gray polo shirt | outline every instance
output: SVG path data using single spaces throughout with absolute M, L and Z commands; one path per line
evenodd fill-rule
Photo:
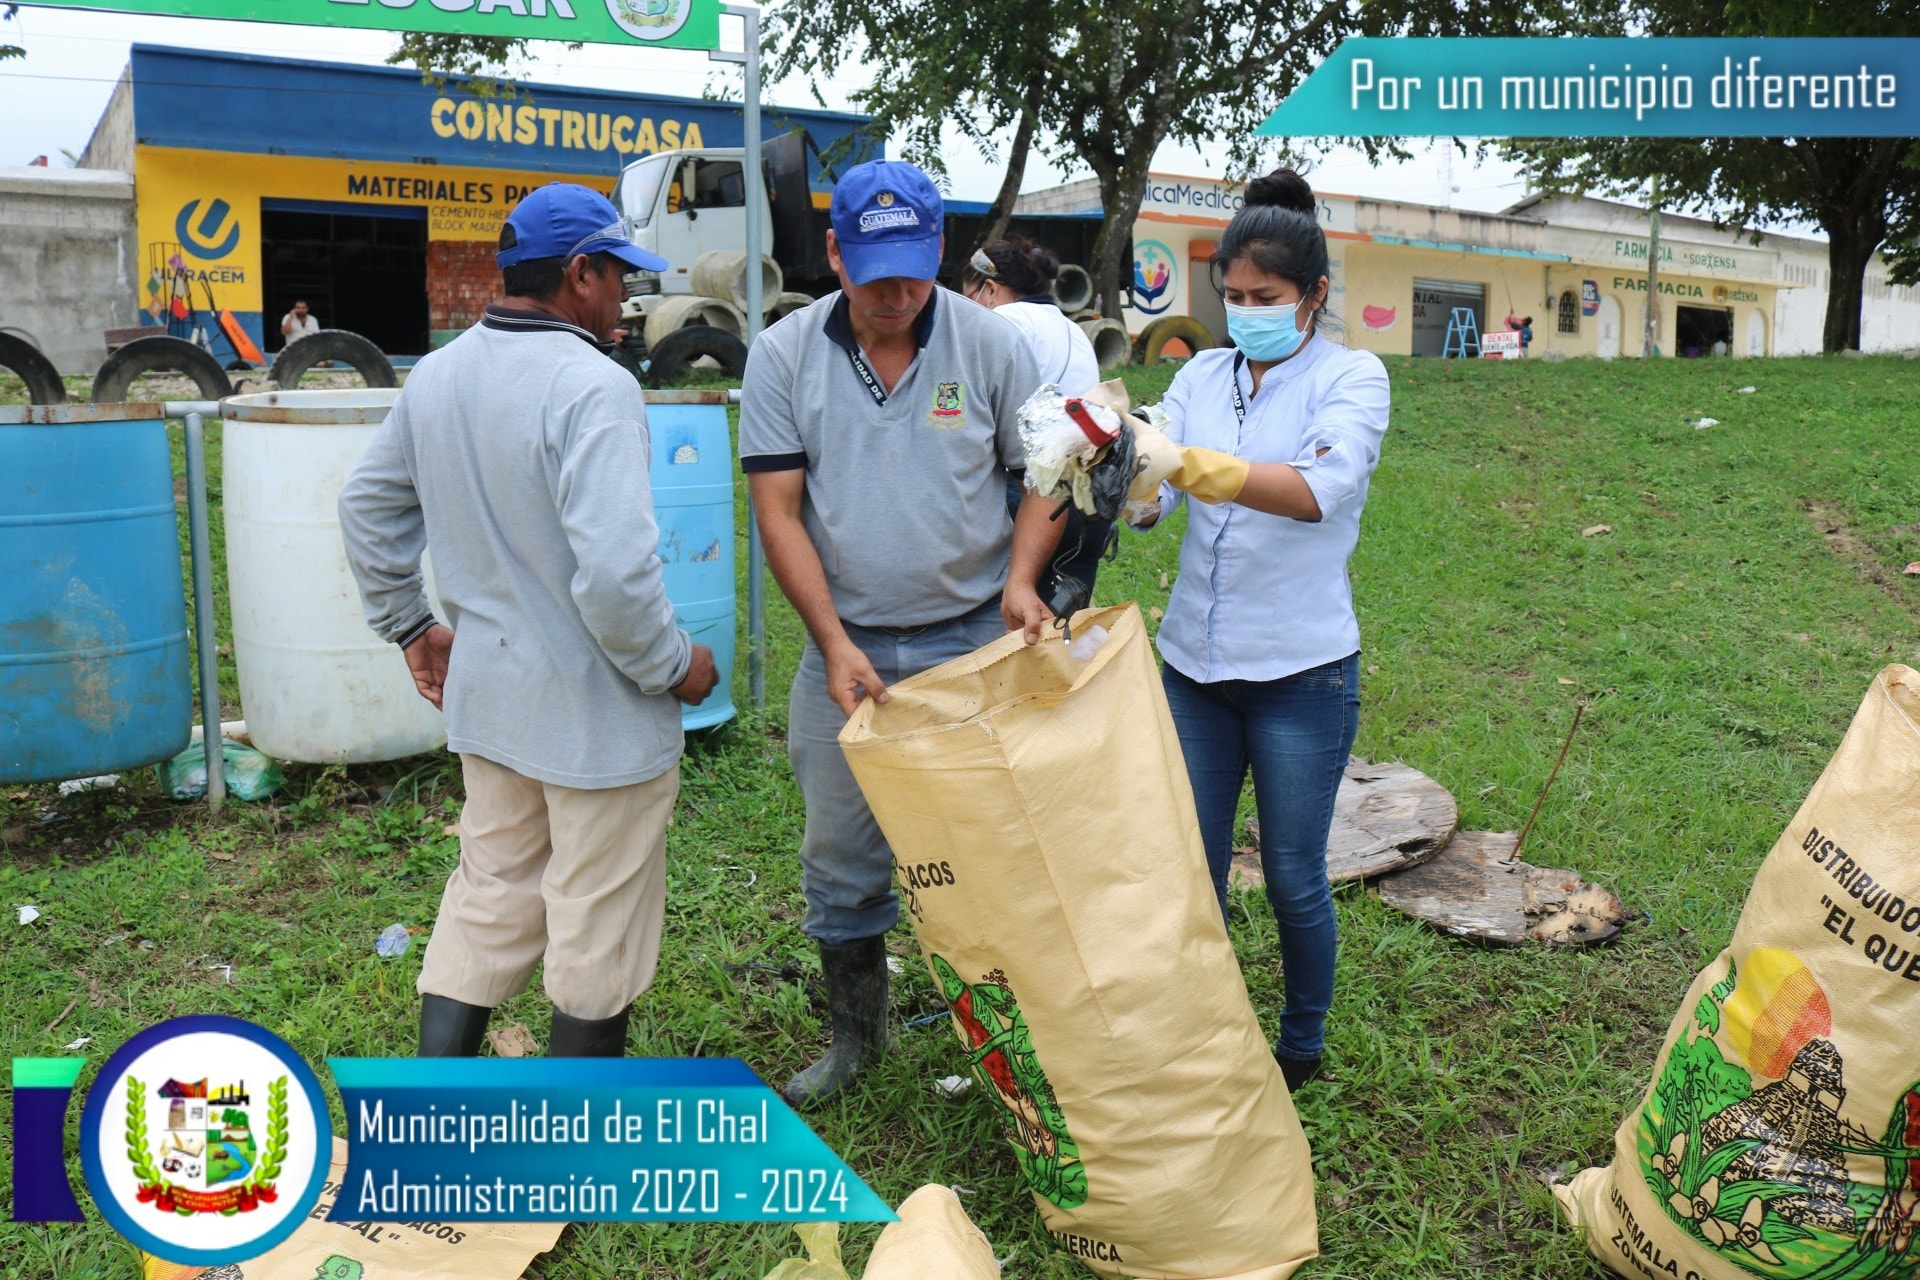
M 987 310 L 936 287 L 915 328 L 920 351 L 890 393 L 874 377 L 853 337 L 845 298 L 837 292 L 781 320 L 762 334 L 750 353 L 743 384 L 739 451 L 744 471 L 806 470 L 803 521 L 822 562 L 839 617 L 860 626 L 913 627 L 958 617 L 996 598 L 1006 585 L 1012 534 L 1006 499 L 1007 471 L 1023 466 L 1016 411 L 1041 381 L 1030 348 L 1017 328 Z

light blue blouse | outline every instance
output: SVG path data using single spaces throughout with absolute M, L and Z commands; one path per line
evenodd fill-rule
M 1256 463 L 1290 463 L 1298 469 L 1320 505 L 1322 520 L 1309 523 L 1232 504 L 1190 503 L 1178 573 L 1157 641 L 1164 660 L 1195 681 L 1274 680 L 1348 656 L 1361 644 L 1346 565 L 1359 536 L 1359 521 L 1389 419 L 1389 386 L 1385 368 L 1374 354 L 1337 345 L 1315 335 L 1294 356 L 1266 371 L 1257 395 L 1243 362 L 1237 372 L 1245 419 L 1235 418 L 1235 351 L 1221 348 L 1197 353 L 1176 376 L 1162 403 L 1170 419 L 1168 434 L 1176 443 L 1227 452 Z M 1187 495 L 1163 485 L 1160 500 L 1163 520 Z

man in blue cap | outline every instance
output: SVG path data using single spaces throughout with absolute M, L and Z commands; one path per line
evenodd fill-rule
M 910 164 L 877 160 L 848 171 L 832 195 L 827 251 L 842 290 L 786 317 L 763 334 L 749 355 L 743 390 L 740 447 L 770 568 L 810 634 L 791 690 L 788 751 L 807 809 L 801 853 L 806 931 L 820 946 L 834 1038 L 826 1055 L 790 1080 L 784 1095 L 797 1106 L 836 1092 L 886 1049 L 888 1008 L 885 934 L 898 921 L 892 855 L 846 764 L 836 737 L 862 696 L 886 701 L 888 684 L 964 654 L 1016 629 L 1034 642 L 1050 616 L 1035 587 L 1059 536 L 1054 503 L 1029 496 L 1012 522 L 1006 508 L 1007 474 L 1024 464 L 1015 414 L 1041 380 L 1029 346 L 1012 324 L 935 287 L 943 247 L 941 198 L 926 174 Z
M 555 182 L 524 197 L 501 228 L 498 258 L 506 297 L 458 339 L 418 363 L 339 499 L 342 528 L 370 627 L 401 648 L 420 694 L 444 711 L 450 749 L 460 754 L 466 797 L 460 821 L 461 860 L 446 886 L 421 973 L 420 1057 L 476 1055 L 492 1008 L 525 989 L 538 962 L 553 1006 L 550 1056 L 621 1056 L 632 1002 L 652 983 L 666 900 L 664 834 L 678 790 L 682 705 L 702 702 L 717 681 L 711 653 L 678 627 L 665 593 L 648 476 L 651 449 L 642 397 L 634 379 L 609 358 L 629 270 L 664 270 L 667 262 L 632 245 L 614 205 L 586 187 Z M 445 624 L 436 619 L 423 577 L 422 555 L 429 550 Z

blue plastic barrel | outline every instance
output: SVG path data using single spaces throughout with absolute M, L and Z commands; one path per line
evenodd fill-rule
M 645 395 L 652 450 L 650 481 L 660 534 L 659 554 L 663 563 L 665 587 L 679 625 L 698 643 L 711 648 L 719 675 L 719 683 L 704 704 L 683 708 L 683 728 L 690 730 L 719 725 L 736 715 L 730 691 L 735 660 L 737 596 L 735 575 L 733 457 L 725 391 L 647 391 Z
M 185 601 L 168 438 L 161 407 L 151 403 L 0 407 L 0 612 L 0 782 L 53 781 L 130 769 L 171 757 L 189 744 L 192 711 Z

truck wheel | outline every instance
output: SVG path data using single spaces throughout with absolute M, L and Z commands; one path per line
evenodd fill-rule
M 0 367 L 18 375 L 26 385 L 29 404 L 57 404 L 66 401 L 66 388 L 56 368 L 46 356 L 26 340 L 10 334 L 0 333 Z
M 274 357 L 269 377 L 281 389 L 296 389 L 302 377 L 315 365 L 325 361 L 332 361 L 347 365 L 359 373 L 369 388 L 392 388 L 400 384 L 392 364 L 374 343 L 358 334 L 341 329 L 322 329 L 288 345 Z
M 703 357 L 712 358 L 728 378 L 741 379 L 744 375 L 748 349 L 740 339 L 715 326 L 691 325 L 672 330 L 653 348 L 645 384 L 657 388 L 668 387 L 685 378 L 696 361 Z
M 169 336 L 149 336 L 129 342 L 109 355 L 96 374 L 92 389 L 92 400 L 97 403 L 124 402 L 134 382 L 143 374 L 164 371 L 179 372 L 194 383 L 201 399 L 212 401 L 232 395 L 233 389 L 226 372 L 212 355 L 189 341 Z
M 1140 362 L 1144 365 L 1156 364 L 1163 358 L 1165 346 L 1177 339 L 1188 348 L 1190 355 L 1215 347 L 1216 340 L 1204 324 L 1191 316 L 1164 316 L 1149 323 L 1141 333 L 1139 341 Z

